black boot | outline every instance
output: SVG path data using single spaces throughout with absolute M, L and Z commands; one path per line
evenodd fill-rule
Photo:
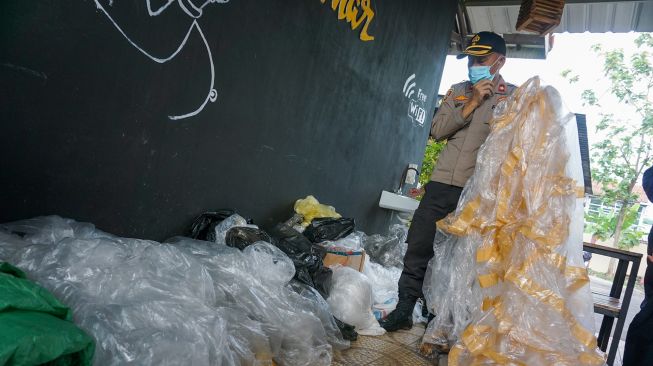
M 400 294 L 399 300 L 396 309 L 390 313 L 387 317 L 379 322 L 381 326 L 388 332 L 392 332 L 403 329 L 407 330 L 413 328 L 412 315 L 417 299 L 416 297 L 403 296 Z

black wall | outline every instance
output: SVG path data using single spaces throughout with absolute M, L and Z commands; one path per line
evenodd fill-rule
M 419 87 L 427 98 L 421 105 L 431 117 L 448 44 L 456 1 L 399 0 L 371 0 L 375 15 L 367 32 L 376 38 L 366 43 L 358 39 L 362 26 L 355 31 L 330 8 L 331 0 L 232 0 L 226 4 L 208 4 L 197 22 L 206 40 L 206 45 L 197 29 L 192 29 L 185 45 L 173 59 L 159 64 L 142 53 L 123 36 L 107 15 L 93 1 L 7 0 L 0 2 L 0 159 L 0 222 L 53 213 L 93 223 L 103 229 L 120 235 L 159 239 L 182 232 L 195 215 L 207 209 L 232 207 L 266 227 L 291 216 L 294 201 L 311 193 L 343 214 L 357 219 L 361 230 L 384 233 L 390 214 L 377 206 L 381 189 L 394 190 L 407 163 L 420 163 L 428 131 L 428 117 L 423 126 L 408 117 L 409 100 L 402 91 L 407 77 L 416 74 L 413 104 Z M 132 41 L 147 52 L 160 57 L 172 54 L 184 38 L 193 21 L 175 1 L 158 16 L 148 16 L 145 0 L 104 0 L 99 2 Z M 217 99 L 194 116 L 174 121 L 168 117 L 193 111 L 207 98 L 211 77 L 207 45 L 212 55 Z M 168 0 L 152 0 L 152 6 L 164 5 Z

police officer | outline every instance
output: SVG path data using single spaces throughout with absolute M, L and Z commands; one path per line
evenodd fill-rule
M 453 85 L 446 94 L 431 124 L 430 135 L 438 141 L 447 140 L 447 144 L 439 157 L 430 182 L 425 185 L 425 193 L 413 217 L 407 238 L 408 248 L 404 258 L 404 268 L 399 281 L 399 301 L 396 309 L 381 321 L 381 326 L 388 331 L 412 328 L 412 312 L 418 298 L 422 297 L 422 285 L 429 260 L 434 256 L 433 245 L 436 229 L 436 222 L 455 210 L 464 185 L 473 173 L 478 151 L 490 132 L 488 123 L 491 119 L 495 106 L 513 92 L 515 86 L 504 81 L 499 72 L 505 63 L 506 46 L 503 38 L 492 32 L 480 32 L 471 39 L 471 43 L 458 58 L 468 57 L 469 80 Z

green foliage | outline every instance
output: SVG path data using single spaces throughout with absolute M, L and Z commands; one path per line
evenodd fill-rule
M 430 138 L 429 139 L 426 146 L 423 162 L 420 171 L 419 182 L 420 186 L 424 186 L 430 179 L 430 177 L 437 161 L 438 156 L 443 149 L 447 142 L 436 142 L 434 139 Z
M 632 227 L 622 233 L 621 237 L 617 246 L 618 248 L 622 249 L 627 250 L 636 246 L 640 244 L 642 240 L 642 236 L 646 233 L 645 232 L 637 230 L 635 225 L 635 228 Z
M 616 231 L 619 216 L 615 213 L 606 214 L 601 212 L 597 214 L 587 214 L 585 217 L 586 224 L 585 231 L 591 234 L 601 241 L 605 241 L 613 237 Z M 638 214 L 640 207 L 639 203 L 629 207 L 626 212 L 622 226 L 624 229 L 618 242 L 617 247 L 624 249 L 629 249 L 639 244 L 642 237 L 645 233 L 638 230 L 637 220 L 639 215 Z
M 564 69 L 560 74 L 563 78 L 567 79 L 570 84 L 572 84 L 579 81 L 580 77 L 577 75 L 571 75 L 572 70 L 568 69 Z
M 593 45 L 592 49 L 603 62 L 603 78 L 609 82 L 609 88 L 605 90 L 586 89 L 580 93 L 585 106 L 598 109 L 600 117 L 595 130 L 605 138 L 592 146 L 592 180 L 600 185 L 602 193 L 602 200 L 607 203 L 622 202 L 622 208 L 616 215 L 611 235 L 616 246 L 623 247 L 634 245 L 637 233 L 632 224 L 628 226 L 628 217 L 638 198 L 633 189 L 642 171 L 653 163 L 653 66 L 652 60 L 653 38 L 650 33 L 639 34 L 634 43 L 638 49 L 628 57 L 622 49 L 605 50 L 601 45 Z M 587 217 L 590 230 L 600 235 L 605 235 L 605 226 L 610 220 L 604 217 Z M 603 98 L 611 98 L 619 104 L 619 108 L 611 113 L 601 109 Z M 569 69 L 560 74 L 573 84 L 579 80 L 579 75 L 573 75 Z
M 585 231 L 591 234 L 598 239 L 602 241 L 606 241 L 613 236 L 616 225 L 616 215 L 612 214 L 608 215 L 601 213 L 597 214 L 586 214 L 585 219 L 586 224 Z

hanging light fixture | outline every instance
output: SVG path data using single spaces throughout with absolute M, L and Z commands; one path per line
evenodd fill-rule
M 564 8 L 565 0 L 522 0 L 519 14 L 516 26 L 516 31 L 523 31 L 535 33 L 540 35 L 544 35 L 553 31 L 560 23 Z

